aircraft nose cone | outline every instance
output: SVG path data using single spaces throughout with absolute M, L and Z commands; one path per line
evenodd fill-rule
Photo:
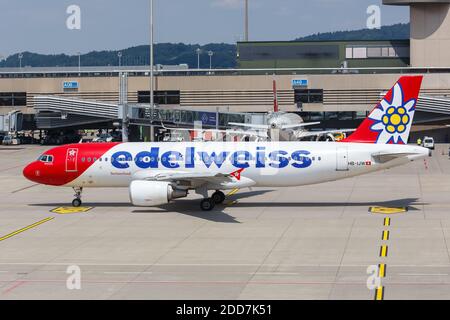
M 36 182 L 39 173 L 36 169 L 36 167 L 34 163 L 31 163 L 24 168 L 23 173 L 24 177 L 31 181 Z

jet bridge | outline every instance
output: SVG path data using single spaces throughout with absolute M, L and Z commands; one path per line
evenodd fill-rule
M 177 109 L 165 107 L 158 107 L 153 109 L 147 104 L 126 104 L 125 107 L 118 104 L 105 103 L 105 102 L 63 98 L 56 96 L 35 96 L 34 101 L 37 129 L 55 129 L 59 128 L 91 126 L 97 124 L 122 121 L 123 118 L 131 125 L 147 126 L 165 124 L 180 127 L 192 127 L 197 123 L 201 123 L 203 127 L 207 128 L 226 127 L 229 122 L 248 122 L 251 115 L 243 113 L 215 112 L 209 112 L 186 109 Z
M 418 111 L 441 114 L 441 115 L 445 114 L 450 116 L 450 97 L 445 97 L 431 96 L 421 95 L 417 104 L 416 109 Z
M 262 114 L 198 111 L 194 109 L 177 109 L 166 107 L 158 107 L 153 109 L 147 104 L 126 104 L 125 108 L 121 105 L 97 101 L 85 100 L 55 96 L 35 96 L 34 101 L 37 129 L 79 128 L 92 127 L 98 124 L 121 122 L 124 117 L 130 125 L 146 126 L 163 124 L 178 127 L 191 127 L 200 122 L 204 128 L 227 128 L 229 122 L 242 123 L 256 123 Z M 442 97 L 421 95 L 416 108 L 421 113 L 416 118 L 416 123 L 424 123 L 441 119 L 450 119 L 450 97 Z

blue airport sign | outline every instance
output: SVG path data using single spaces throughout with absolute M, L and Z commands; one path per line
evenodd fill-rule
M 293 79 L 292 82 L 292 86 L 293 88 L 298 87 L 308 87 L 308 80 L 306 79 Z
M 201 120 L 203 125 L 208 125 L 212 126 L 216 125 L 217 114 L 216 113 L 208 112 L 199 112 L 199 120 Z
M 63 84 L 63 89 L 77 89 L 79 88 L 79 84 L 78 81 L 64 81 Z

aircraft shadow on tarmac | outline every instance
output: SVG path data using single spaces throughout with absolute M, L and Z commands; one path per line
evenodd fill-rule
M 298 207 L 303 208 L 334 207 L 395 207 L 393 208 L 405 207 L 409 209 L 409 211 L 416 211 L 421 210 L 412 206 L 418 206 L 427 205 L 427 203 L 418 202 L 419 198 L 404 198 L 406 199 L 401 199 L 386 201 L 357 202 L 291 202 L 253 202 L 239 203 L 239 207 Z
M 198 201 L 186 200 L 178 200 L 167 205 L 159 207 L 170 212 L 176 212 L 181 214 L 215 222 L 226 223 L 241 223 L 232 216 L 228 214 L 223 211 L 228 205 L 226 203 L 231 202 L 250 197 L 254 196 L 263 195 L 271 192 L 275 190 L 263 190 L 259 191 L 242 192 L 226 198 L 224 205 L 217 205 L 212 211 L 206 212 L 200 210 L 198 205 Z M 162 212 L 150 209 L 144 209 L 142 210 L 135 210 L 131 212 L 136 213 L 149 213 Z
M 198 200 L 178 200 L 156 208 L 145 208 L 131 211 L 134 214 L 153 214 L 158 213 L 173 212 L 189 216 L 200 218 L 214 222 L 229 223 L 241 223 L 234 218 L 234 217 L 222 211 L 228 206 L 226 204 L 222 205 L 217 205 L 212 211 L 206 212 L 200 210 Z M 128 208 L 132 207 L 131 203 L 118 203 L 106 202 L 102 203 L 92 202 L 84 202 L 82 206 L 90 207 L 105 208 L 109 207 L 120 208 Z M 228 197 L 225 202 L 232 201 L 273 192 L 275 190 L 263 190 L 257 191 L 244 192 Z M 42 207 L 64 207 L 68 206 L 68 203 L 42 203 L 40 204 L 29 204 L 29 206 Z
M 257 202 L 239 202 L 239 200 L 272 192 L 275 190 L 262 190 L 258 191 L 241 192 L 230 197 L 225 201 L 237 201 L 233 207 L 242 208 L 286 208 L 295 207 L 300 208 L 359 207 L 406 207 L 411 211 L 419 211 L 413 206 L 420 206 L 427 204 L 420 202 L 418 198 L 408 198 L 386 201 L 355 202 L 272 202 L 259 201 Z M 178 200 L 169 204 L 155 208 L 149 208 L 133 210 L 132 214 L 150 214 L 170 212 L 174 212 L 215 222 L 226 223 L 241 223 L 232 216 L 224 212 L 228 205 L 219 205 L 210 212 L 206 212 L 199 210 L 198 201 L 192 200 Z M 118 207 L 128 208 L 132 206 L 130 203 L 116 203 L 84 203 L 84 206 L 104 208 L 111 207 L 117 208 Z M 28 206 L 45 207 L 56 207 L 67 206 L 67 203 L 42 203 L 40 204 L 31 204 Z

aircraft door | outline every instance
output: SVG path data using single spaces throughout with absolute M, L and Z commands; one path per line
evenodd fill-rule
M 337 147 L 336 154 L 336 170 L 339 171 L 347 171 L 349 170 L 348 155 L 348 147 Z
M 78 170 L 78 148 L 69 148 L 68 150 L 67 148 L 66 159 L 66 172 L 77 172 Z

